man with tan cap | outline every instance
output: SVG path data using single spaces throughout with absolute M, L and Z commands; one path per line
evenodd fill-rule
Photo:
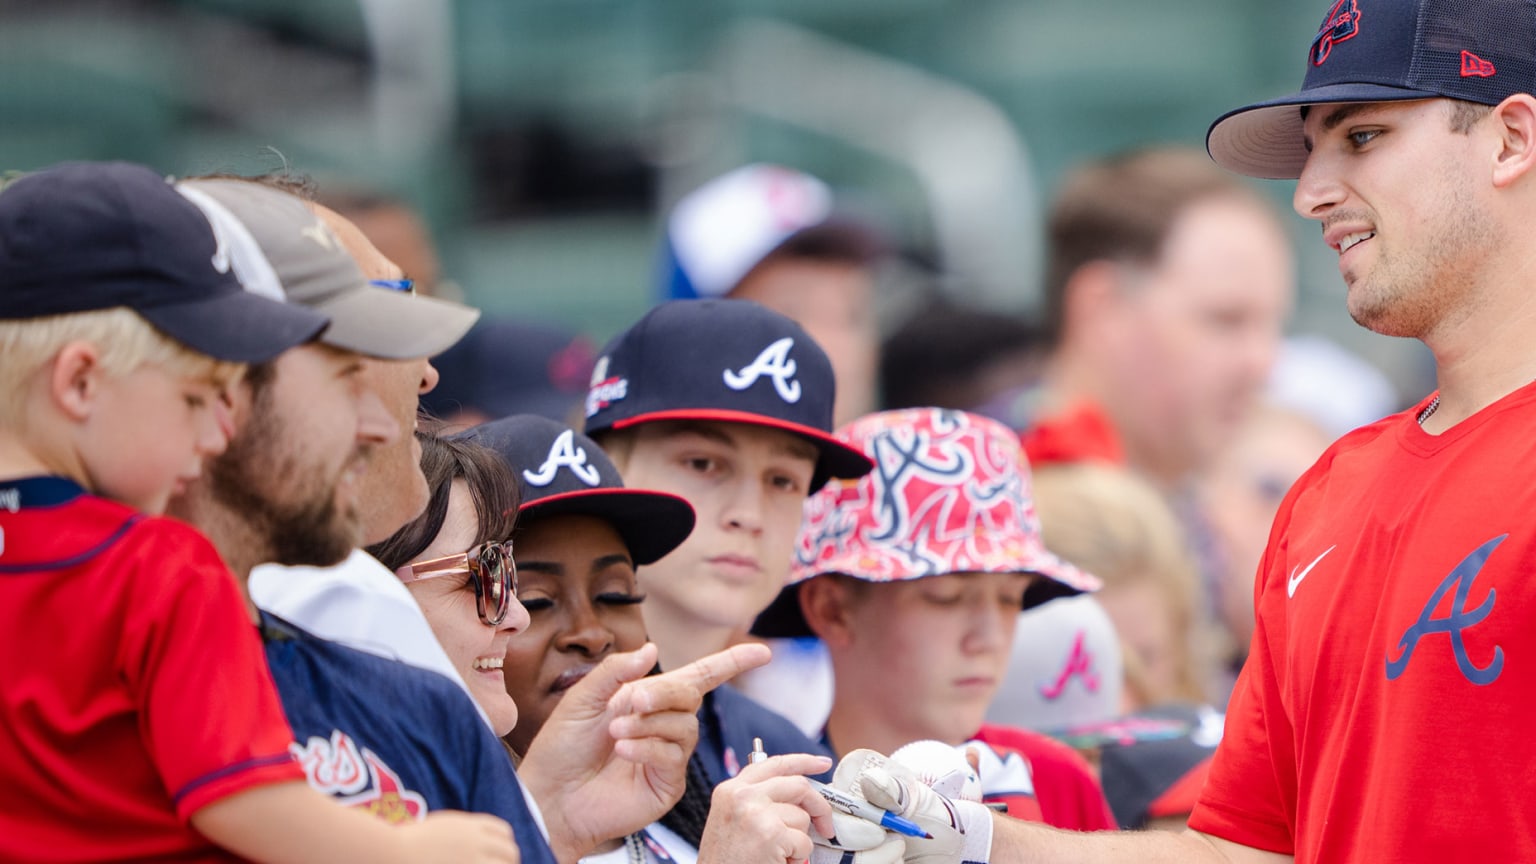
M 392 417 L 406 431 L 415 427 L 418 397 L 434 387 L 438 376 L 429 359 L 457 342 L 479 317 L 478 310 L 453 302 L 412 294 L 401 270 L 378 251 L 355 226 L 327 208 L 308 203 L 315 215 L 304 229 L 265 231 L 259 241 L 276 258 L 293 262 L 300 279 L 287 287 L 290 302 L 327 312 L 336 321 L 323 343 L 363 354 L 362 383 L 379 395 Z M 462 685 L 462 679 L 434 637 L 417 604 L 398 579 L 359 547 L 381 540 L 420 513 L 427 501 L 426 483 L 419 466 L 420 447 L 413 435 L 403 434 L 398 440 L 376 447 L 359 482 L 358 507 L 364 530 L 361 542 L 342 563 L 330 567 L 262 565 L 252 571 L 251 594 L 257 605 L 323 638 L 435 671 Z M 188 197 L 239 210 L 236 215 L 255 219 L 258 208 L 247 190 L 254 182 L 236 178 L 184 180 L 179 186 Z M 339 251 L 351 257 L 362 273 L 327 272 L 321 261 Z M 275 197 L 264 205 L 278 209 Z

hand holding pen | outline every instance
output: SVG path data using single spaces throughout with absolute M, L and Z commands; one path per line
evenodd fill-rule
M 820 781 L 809 779 L 812 786 L 836 810 L 865 820 L 902 835 L 929 839 L 933 836 L 916 824 L 898 815 L 875 806 L 866 801 L 836 789 Z M 754 738 L 752 751 L 749 757 L 749 764 L 755 764 L 768 758 L 760 738 Z

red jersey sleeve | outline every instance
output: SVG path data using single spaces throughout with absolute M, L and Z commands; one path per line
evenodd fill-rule
M 183 822 L 203 806 L 260 784 L 304 780 L 302 771 L 289 749 L 293 738 L 265 660 L 263 646 L 235 580 L 210 543 L 192 528 L 169 519 L 148 519 L 136 526 L 126 566 L 139 568 L 138 593 L 126 615 L 117 666 L 136 699 L 142 740 Z
M 1256 626 L 1248 657 L 1228 703 L 1223 739 L 1214 755 L 1208 779 L 1188 822 L 1192 829 L 1250 847 L 1283 854 L 1294 854 L 1298 786 L 1294 732 L 1285 709 L 1274 658 L 1284 656 L 1286 573 L 1274 571 L 1284 559 L 1283 550 L 1292 506 L 1305 478 L 1294 486 L 1278 512 L 1255 582 Z

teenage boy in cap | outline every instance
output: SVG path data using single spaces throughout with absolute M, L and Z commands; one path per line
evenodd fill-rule
M 1531 807 L 1536 740 L 1515 731 L 1531 713 L 1536 677 L 1531 567 L 1536 551 L 1529 515 L 1536 503 L 1531 431 L 1536 406 L 1536 313 L 1530 298 L 1536 234 L 1536 5 L 1529 0 L 1334 0 L 1311 42 L 1303 87 L 1295 94 L 1233 111 L 1213 124 L 1206 142 L 1212 157 L 1228 168 L 1268 178 L 1298 178 L 1293 204 L 1301 216 L 1321 222 L 1324 242 L 1337 251 L 1351 317 L 1374 332 L 1420 339 L 1436 357 L 1439 390 L 1414 407 L 1343 436 L 1292 488 L 1278 512 L 1255 587 L 1257 625 L 1249 656 L 1229 703 L 1226 730 L 1187 833 L 1080 837 L 1009 825 L 996 833 L 992 862 L 1062 861 L 1410 862 L 1536 860 L 1536 813 Z M 878 803 L 904 791 L 917 809 L 935 803 L 921 789 L 866 770 L 859 789 Z
M 611 342 L 598 358 L 586 404 L 587 432 L 606 449 L 629 486 L 678 494 L 692 505 L 699 519 L 691 535 L 676 550 L 638 572 L 648 599 L 644 611 L 649 635 L 660 646 L 662 668 L 673 668 L 728 645 L 747 629 L 785 584 L 805 497 L 832 478 L 854 478 L 869 472 L 870 460 L 830 435 L 835 386 L 828 358 L 796 323 L 757 304 L 741 300 L 681 300 L 657 306 Z M 770 753 L 823 751 L 785 719 L 725 686 L 705 701 L 696 756 L 713 786 L 736 774 L 745 763 L 755 737 L 762 737 Z
M 399 833 L 331 804 L 307 788 L 241 595 L 217 553 L 201 536 L 175 521 L 157 518 L 174 492 L 199 474 L 203 457 L 220 453 L 230 438 L 221 395 L 248 363 L 266 360 L 314 337 L 326 323 L 324 315 L 284 305 L 272 282 L 244 291 L 230 269 L 256 262 L 221 241 L 198 210 L 149 169 L 120 163 L 72 163 L 23 177 L 0 192 L 0 345 L 6 358 L 0 402 L 0 617 L 12 649 L 0 666 L 1 754 L 8 782 L 0 793 L 0 856 L 10 860 L 196 860 L 321 861 L 363 857 L 373 860 L 516 860 L 503 823 L 482 817 L 447 817 Z
M 1001 423 L 961 412 L 922 407 L 868 415 L 839 430 L 836 437 L 873 460 L 876 469 L 855 483 L 829 484 L 810 498 L 797 544 L 791 584 L 758 620 L 755 632 L 779 637 L 815 633 L 828 647 L 835 684 L 833 702 L 821 741 L 836 753 L 868 748 L 890 753 L 913 741 L 932 740 L 977 750 L 983 798 L 1006 804 L 1010 815 L 1079 830 L 1114 828 L 1114 820 L 1088 765 L 1068 747 L 1023 729 L 984 725 L 984 715 L 1006 672 L 1019 611 L 1061 596 L 1097 588 L 1096 580 L 1050 554 L 1041 542 L 1029 490 L 1028 467 L 1015 434 Z

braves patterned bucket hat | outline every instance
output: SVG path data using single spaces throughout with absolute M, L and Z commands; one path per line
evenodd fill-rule
M 798 603 L 798 583 L 826 574 L 842 574 L 873 582 L 898 581 L 959 572 L 1031 573 L 1041 575 L 1024 594 L 1023 608 L 1032 608 L 1055 598 L 1099 589 L 1098 580 L 1056 557 L 1044 547 L 1032 498 L 1028 464 L 1016 434 L 998 422 L 974 414 L 935 408 L 918 408 L 869 414 L 838 430 L 837 437 L 871 458 L 875 470 L 855 482 L 829 484 L 808 499 L 792 565 L 791 584 L 757 620 L 752 632 L 765 637 L 810 635 Z
M 482 424 L 457 435 L 492 448 L 511 466 L 521 482 L 520 527 L 532 520 L 562 515 L 591 515 L 608 521 L 624 541 L 636 566 L 651 564 L 668 554 L 685 540 L 695 526 L 695 511 L 685 499 L 663 492 L 625 488 L 619 473 L 601 448 L 588 437 L 559 422 L 539 415 L 521 414 Z
M 1270 179 L 1298 178 L 1307 158 L 1302 125 L 1309 106 L 1331 103 L 1403 101 L 1444 97 L 1494 106 L 1512 94 L 1536 92 L 1536 0 L 1333 0 L 1308 52 L 1308 65 L 1302 88 L 1296 93 L 1236 109 L 1215 120 L 1207 134 L 1207 150 L 1216 162 L 1235 172 Z
M 834 373 L 825 352 L 793 320 L 751 301 L 733 299 L 677 300 L 659 305 L 609 343 L 597 358 L 585 404 L 585 431 L 590 435 L 650 422 L 687 420 L 743 423 L 784 430 L 811 442 L 819 452 L 812 488 L 819 488 L 829 478 L 856 478 L 869 472 L 872 463 L 862 452 L 831 435 L 835 386 Z

